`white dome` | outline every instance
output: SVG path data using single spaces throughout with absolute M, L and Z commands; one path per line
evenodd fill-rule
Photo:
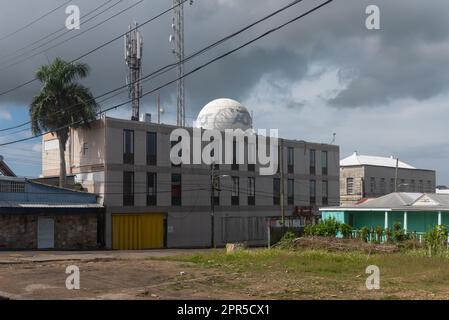
M 197 128 L 202 128 L 210 130 L 240 129 L 244 131 L 248 129 L 252 128 L 252 119 L 247 109 L 237 101 L 230 99 L 223 99 L 214 100 L 208 103 L 200 112 L 195 123 Z

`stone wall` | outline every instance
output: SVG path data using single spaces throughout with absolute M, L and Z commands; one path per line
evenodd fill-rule
M 45 215 L 45 217 L 54 218 L 54 239 L 55 249 L 92 249 L 97 247 L 97 218 L 96 214 L 75 214 L 71 215 Z M 0 250 L 10 249 L 37 249 L 38 215 L 12 214 L 0 214 Z
M 29 249 L 37 247 L 37 216 L 23 215 L 14 215 L 0 214 L 0 250 L 5 249 Z
M 94 249 L 97 245 L 97 216 L 94 214 L 82 214 L 78 215 L 67 215 L 57 216 L 55 219 L 55 248 L 62 249 Z

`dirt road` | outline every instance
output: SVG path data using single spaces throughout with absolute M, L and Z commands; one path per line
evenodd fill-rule
M 239 280 L 231 275 L 201 268 L 191 263 L 183 262 L 153 260 L 154 258 L 199 252 L 204 250 L 153 250 L 155 251 L 123 252 L 118 251 L 94 252 L 0 252 L 0 297 L 12 299 L 181 299 L 212 299 L 237 298 L 234 293 L 230 298 L 219 288 L 223 285 L 227 287 L 240 284 Z M 80 290 L 68 290 L 65 283 L 68 276 L 65 272 L 68 265 L 77 265 L 80 270 Z M 249 298 L 242 294 L 241 298 Z

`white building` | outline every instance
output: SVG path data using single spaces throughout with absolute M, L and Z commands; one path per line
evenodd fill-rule
M 270 218 L 281 218 L 281 200 L 284 205 L 286 216 L 292 216 L 303 210 L 316 210 L 319 205 L 339 205 L 339 146 L 293 140 L 283 140 L 283 163 L 280 168 L 284 173 L 284 197 L 281 199 L 281 176 L 279 172 L 271 176 L 259 175 L 259 164 L 216 164 L 215 171 L 220 178 L 219 189 L 213 196 L 215 215 L 211 218 L 211 167 L 203 164 L 173 166 L 169 157 L 171 146 L 169 135 L 177 126 L 108 118 L 104 118 L 94 122 L 89 129 L 79 129 L 72 131 L 67 146 L 66 155 L 68 174 L 75 174 L 79 182 L 90 191 L 100 195 L 106 208 L 105 243 L 108 248 L 133 249 L 155 247 L 209 247 L 212 242 L 212 220 L 215 244 L 220 245 L 233 241 L 247 241 L 251 244 L 266 243 L 267 232 L 266 221 Z M 197 124 L 204 128 L 247 128 L 253 125 L 247 109 L 237 102 L 229 99 L 219 99 L 207 105 L 199 114 Z M 59 174 L 58 144 L 54 142 L 56 136 L 46 135 L 43 139 L 43 177 L 50 177 Z
M 436 179 L 434 170 L 418 169 L 393 157 L 385 157 L 362 155 L 356 152 L 345 158 L 340 161 L 340 199 L 342 205 L 353 204 L 364 198 L 374 198 L 394 192 L 425 192 L 432 193 L 435 189 Z

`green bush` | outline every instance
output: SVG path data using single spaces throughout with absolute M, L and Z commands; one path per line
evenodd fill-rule
M 340 224 L 340 226 L 339 230 L 343 237 L 344 238 L 346 239 L 351 237 L 352 235 L 352 227 L 350 225 L 346 224 Z
M 429 256 L 438 255 L 443 255 L 447 254 L 448 246 L 447 248 L 448 232 L 446 226 L 440 225 L 441 226 L 436 226 L 431 230 L 427 232 L 424 236 L 425 244 L 427 248 Z
M 329 218 L 331 219 L 322 220 L 319 224 L 313 225 L 309 225 L 305 226 L 304 231 L 304 235 L 309 236 L 335 237 L 336 237 L 338 233 L 340 230 L 341 223 L 339 222 L 334 218 Z
M 367 227 L 362 227 L 359 232 L 360 232 L 360 237 L 364 242 L 368 242 L 369 235 L 370 233 L 370 229 Z
M 406 234 L 404 229 L 402 227 L 400 222 L 396 222 L 393 227 L 393 237 L 395 241 L 400 242 L 401 242 L 407 239 L 408 238 Z
M 384 230 L 382 226 L 378 225 L 377 227 L 376 225 L 375 232 L 377 237 L 377 241 L 380 242 L 382 241 L 382 237 L 384 232 Z

